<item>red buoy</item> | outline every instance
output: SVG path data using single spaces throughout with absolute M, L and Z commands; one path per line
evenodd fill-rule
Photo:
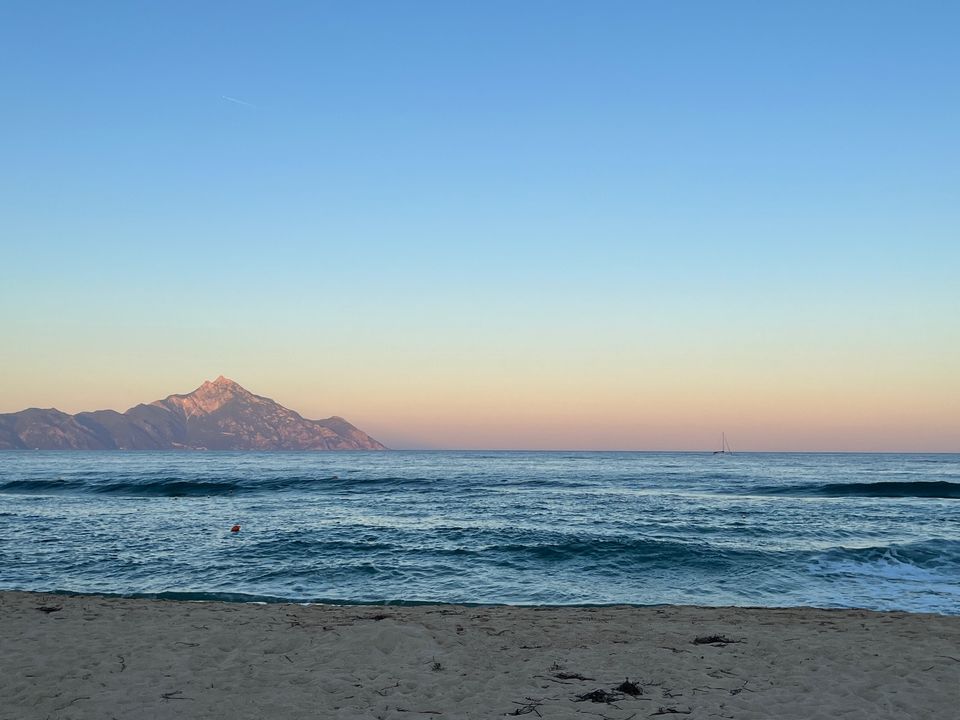
M 235 524 L 231 529 L 231 533 L 236 533 L 240 531 L 241 527 L 239 524 Z

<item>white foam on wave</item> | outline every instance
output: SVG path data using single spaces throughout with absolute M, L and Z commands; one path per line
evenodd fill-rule
M 811 570 L 817 574 L 828 575 L 838 575 L 868 577 L 890 581 L 918 581 L 925 582 L 947 580 L 945 576 L 935 570 L 918 566 L 903 558 L 895 549 L 888 548 L 880 556 L 865 560 L 852 558 L 821 558 L 811 561 Z
M 830 595 L 838 604 L 894 610 L 908 608 L 912 611 L 957 614 L 960 610 L 960 575 L 946 567 L 923 567 L 911 562 L 905 553 L 895 548 L 885 548 L 868 557 L 841 557 L 842 550 L 834 549 L 810 561 L 808 568 L 811 574 L 830 584 Z

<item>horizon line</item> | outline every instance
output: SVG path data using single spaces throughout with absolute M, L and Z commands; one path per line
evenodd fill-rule
M 308 449 L 304 450 L 226 449 L 213 450 L 188 448 L 154 449 L 135 449 L 115 448 L 93 449 L 66 448 L 58 449 L 20 448 L 0 448 L 0 452 L 91 453 L 176 453 L 182 454 L 209 453 L 237 454 L 246 453 L 274 454 L 289 453 L 317 455 L 359 453 L 363 454 L 398 453 L 569 453 L 596 454 L 676 454 L 711 455 L 720 454 L 710 450 L 628 449 L 475 449 L 453 448 L 388 448 L 381 450 L 350 449 L 318 450 Z M 799 454 L 834 455 L 960 455 L 960 450 L 942 451 L 906 450 L 902 451 L 892 450 L 877 451 L 873 450 L 742 450 L 723 454 L 728 455 Z

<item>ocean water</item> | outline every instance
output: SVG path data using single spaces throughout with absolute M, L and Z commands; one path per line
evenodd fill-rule
M 542 604 L 675 603 L 713 605 L 854 607 L 960 614 L 960 455 L 743 454 L 514 452 L 263 453 L 126 453 L 0 452 L 0 589 L 84 592 L 197 599 L 353 602 L 450 602 Z

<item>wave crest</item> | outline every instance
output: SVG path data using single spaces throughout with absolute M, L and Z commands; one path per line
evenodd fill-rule
M 777 486 L 764 486 L 753 489 L 751 494 L 832 497 L 918 498 L 935 498 L 960 499 L 960 484 L 947 481 L 920 481 L 910 482 L 888 481 L 886 482 L 852 483 L 821 483 L 800 485 L 787 487 Z

